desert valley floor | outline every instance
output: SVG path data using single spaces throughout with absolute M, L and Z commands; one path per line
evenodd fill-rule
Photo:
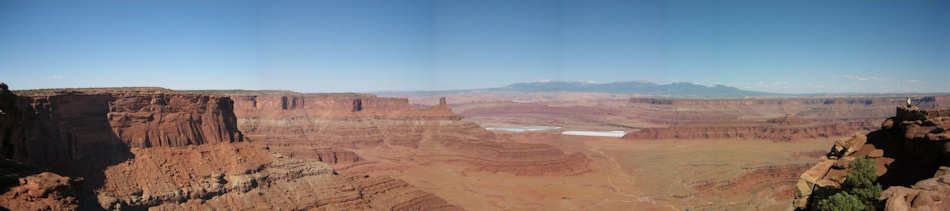
M 794 191 L 793 187 L 800 173 L 812 165 L 820 154 L 824 154 L 832 142 L 824 140 L 778 143 L 769 141 L 701 140 L 676 140 L 630 143 L 626 141 L 608 138 L 592 138 L 551 134 L 511 134 L 511 139 L 529 142 L 544 141 L 568 152 L 580 152 L 591 159 L 589 172 L 568 176 L 519 176 L 503 173 L 470 172 L 452 165 L 436 163 L 421 163 L 403 170 L 390 173 L 420 188 L 436 194 L 451 202 L 473 210 L 626 210 L 636 209 L 652 210 L 681 210 L 686 208 L 735 209 L 753 208 L 770 210 L 790 208 Z

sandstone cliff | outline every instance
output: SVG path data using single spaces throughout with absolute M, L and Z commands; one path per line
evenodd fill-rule
M 446 104 L 426 109 L 416 109 L 409 104 L 407 99 L 387 98 L 379 98 L 372 95 L 360 94 L 292 94 L 270 95 L 251 92 L 231 95 L 235 100 L 235 108 L 239 129 L 255 140 L 277 145 L 298 142 L 328 146 L 350 148 L 372 147 L 384 143 L 415 148 L 421 138 L 421 131 L 427 126 L 438 127 L 443 123 L 457 122 L 461 118 L 450 111 Z
M 24 133 L 26 138 L 21 147 L 25 149 L 24 162 L 61 172 L 67 175 L 89 177 L 105 167 L 130 158 L 129 148 L 138 147 L 179 146 L 199 144 L 243 141 L 243 135 L 238 131 L 231 101 L 228 97 L 187 94 L 156 88 L 138 88 L 120 89 L 89 89 L 37 90 L 20 92 L 17 101 L 18 110 L 23 114 Z M 100 182 L 98 178 L 92 178 L 94 183 Z
M 821 161 L 803 174 L 798 182 L 795 205 L 803 208 L 810 202 L 809 197 L 816 188 L 839 187 L 849 169 L 848 163 L 852 160 L 862 157 L 873 159 L 877 165 L 879 178 L 877 182 L 888 188 L 881 194 L 881 199 L 886 201 L 885 210 L 946 210 L 950 209 L 950 160 L 950 110 L 922 110 L 912 106 L 908 107 L 897 107 L 896 115 L 886 120 L 880 129 L 864 135 L 856 135 L 850 139 L 838 141 Z
M 761 116 L 777 113 L 784 113 L 793 115 L 799 118 L 816 122 L 832 122 L 848 126 L 854 132 L 872 131 L 878 129 L 883 120 L 893 115 L 893 105 L 905 104 L 906 97 L 886 96 L 863 96 L 859 97 L 839 96 L 823 97 L 762 98 L 732 99 L 680 99 L 658 98 L 632 98 L 628 100 L 629 105 L 641 109 L 634 109 L 627 111 L 627 115 L 635 115 L 649 122 L 664 124 L 697 123 L 717 123 L 753 120 L 761 121 L 766 119 L 747 119 L 751 117 Z M 950 104 L 950 96 L 914 96 L 913 102 L 917 107 L 930 109 L 945 108 Z
M 14 158 L 2 162 L 23 163 L 8 169 L 4 163 L 0 206 L 11 209 L 44 209 L 63 210 L 116 209 L 196 210 L 217 209 L 240 210 L 255 209 L 406 210 L 459 209 L 436 196 L 389 177 L 360 177 L 340 176 L 330 167 L 316 160 L 297 160 L 267 151 L 267 147 L 244 142 L 233 111 L 233 101 L 227 96 L 175 91 L 158 88 L 113 88 L 91 89 L 36 90 L 17 92 L 22 96 L 16 96 L 3 86 L 0 104 L 5 111 L 0 118 L 4 158 Z M 293 101 L 287 101 L 286 106 L 293 109 Z

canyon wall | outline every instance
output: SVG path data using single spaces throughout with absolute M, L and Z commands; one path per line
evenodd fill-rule
M 240 129 L 254 140 L 277 145 L 299 142 L 329 147 L 358 148 L 377 146 L 384 143 L 415 148 L 421 138 L 421 131 L 428 127 L 467 127 L 463 124 L 456 124 L 461 118 L 451 112 L 446 104 L 426 109 L 417 109 L 409 105 L 407 99 L 387 98 L 379 98 L 372 95 L 360 94 L 307 94 L 285 95 L 248 95 L 238 94 L 232 96 L 235 100 L 235 111 Z
M 82 180 L 63 176 L 50 172 L 45 172 L 41 169 L 19 162 L 27 159 L 22 113 L 17 108 L 16 103 L 17 97 L 4 83 L 0 83 L 0 209 L 21 210 L 78 210 L 78 197 L 77 190 L 78 184 Z
M 319 209 L 342 210 L 364 209 L 383 210 L 427 210 L 434 209 L 455 210 L 459 208 L 434 195 L 415 188 L 402 181 L 388 177 L 341 176 L 321 161 L 292 159 L 268 151 L 268 147 L 245 142 L 233 111 L 233 101 L 227 96 L 175 91 L 158 88 L 118 88 L 39 90 L 20 91 L 18 97 L 4 85 L 0 97 L 0 127 L 3 159 L 0 180 L 0 207 L 17 210 L 53 209 L 58 210 L 123 210 L 156 209 L 160 210 L 251 209 Z M 287 101 L 282 106 L 294 109 L 294 101 Z M 335 158 L 337 162 L 348 160 L 345 154 Z M 350 107 L 375 106 L 371 103 Z
M 0 83 L 0 159 L 14 159 L 23 160 L 27 156 L 24 142 L 25 138 L 23 135 L 23 116 L 21 111 L 17 109 L 16 103 L 17 97 L 13 92 L 9 90 L 7 85 L 3 83 Z
M 129 148 L 140 147 L 181 146 L 196 144 L 228 142 L 241 142 L 244 136 L 237 129 L 237 123 L 233 113 L 233 103 L 228 97 L 175 93 L 170 90 L 155 89 L 120 90 L 112 91 L 95 89 L 85 90 L 47 90 L 22 92 L 17 99 L 18 110 L 22 113 L 25 138 L 22 145 L 25 149 L 22 161 L 51 169 L 71 175 L 89 175 L 88 168 L 76 168 L 78 163 L 101 167 L 119 162 L 129 158 Z
M 950 110 L 942 109 L 922 110 L 913 106 L 902 106 L 897 108 L 895 116 L 885 120 L 880 129 L 864 135 L 856 135 L 850 139 L 837 141 L 827 156 L 821 158 L 820 162 L 802 174 L 797 185 L 795 206 L 803 208 L 812 202 L 812 193 L 818 189 L 840 187 L 849 169 L 849 162 L 858 158 L 869 158 L 876 162 L 878 181 L 885 189 L 880 198 L 886 201 L 885 210 L 950 210 L 950 155 Z
M 385 169 L 389 167 L 380 167 L 379 159 L 364 159 L 366 154 L 380 154 L 370 150 L 383 149 L 389 151 L 383 159 L 401 165 L 412 161 L 401 162 L 392 160 L 427 160 L 453 162 L 469 165 L 474 170 L 511 173 L 518 175 L 567 175 L 588 172 L 588 159 L 579 153 L 570 155 L 550 145 L 513 143 L 498 139 L 491 133 L 453 113 L 443 98 L 438 105 L 419 109 L 402 98 L 387 98 L 364 94 L 319 94 L 240 92 L 228 94 L 235 99 L 235 112 L 238 118 L 238 127 L 251 139 L 284 154 L 302 158 L 329 160 L 337 167 L 351 173 L 371 173 L 377 169 Z M 351 169 L 352 163 L 366 161 Z
M 843 136 L 851 133 L 852 127 L 846 124 L 813 122 L 801 120 L 796 118 L 784 117 L 786 118 L 774 119 L 763 122 L 725 122 L 713 124 L 694 124 L 676 125 L 665 128 L 645 128 L 626 134 L 623 138 L 636 140 L 647 139 L 759 139 L 787 141 L 801 139 L 822 138 Z
M 758 116 L 765 114 L 788 114 L 804 119 L 822 122 L 835 122 L 848 125 L 855 131 L 868 131 L 876 129 L 881 124 L 882 120 L 893 115 L 893 106 L 906 104 L 906 97 L 875 96 L 865 97 L 810 97 L 776 98 L 726 99 L 680 99 L 658 98 L 632 98 L 627 101 L 632 105 L 646 110 L 632 115 L 642 116 L 650 122 L 665 124 L 671 124 L 687 122 L 716 122 L 741 120 L 741 117 Z M 950 96 L 913 96 L 912 101 L 915 106 L 931 109 L 950 107 Z

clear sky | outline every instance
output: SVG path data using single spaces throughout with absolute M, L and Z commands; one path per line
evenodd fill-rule
M 950 0 L 913 0 L 653 1 L 457 0 L 423 1 L 386 0 L 376 1 L 24 1 L 0 0 L 0 79 L 15 89 L 64 87 L 159 86 L 176 89 L 285 89 L 309 92 L 404 90 L 432 90 L 495 87 L 517 82 L 547 80 L 688 82 L 726 85 L 753 90 L 789 93 L 835 92 L 913 92 L 950 91 Z

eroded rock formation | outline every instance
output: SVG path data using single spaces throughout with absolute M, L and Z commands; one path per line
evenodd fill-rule
M 268 152 L 257 145 L 243 143 L 147 149 L 133 148 L 134 159 L 109 167 L 105 172 L 108 179 L 98 193 L 99 203 L 109 209 L 141 208 L 149 207 L 161 210 L 194 210 L 211 209 L 234 210 L 267 210 L 286 209 L 293 210 L 316 209 L 341 210 L 404 210 L 459 209 L 440 198 L 412 187 L 404 182 L 387 177 L 342 176 L 336 174 L 330 166 L 314 160 L 287 159 L 278 154 Z
M 809 198 L 816 189 L 840 186 L 850 167 L 848 163 L 857 158 L 865 157 L 875 161 L 879 177 L 877 182 L 888 188 L 881 194 L 881 199 L 886 201 L 885 210 L 950 210 L 950 178 L 948 168 L 950 162 L 950 110 L 922 110 L 912 106 L 902 106 L 897 108 L 896 115 L 884 122 L 880 130 L 874 131 L 866 135 L 856 135 L 850 139 L 839 141 L 835 144 L 827 156 L 822 158 L 820 162 L 805 172 L 798 181 L 795 205 L 799 207 L 807 206 Z
M 316 157 L 319 161 L 330 164 L 349 164 L 359 162 L 361 159 L 357 154 L 351 151 L 341 150 L 337 150 L 330 148 L 325 149 L 319 149 L 315 150 Z

